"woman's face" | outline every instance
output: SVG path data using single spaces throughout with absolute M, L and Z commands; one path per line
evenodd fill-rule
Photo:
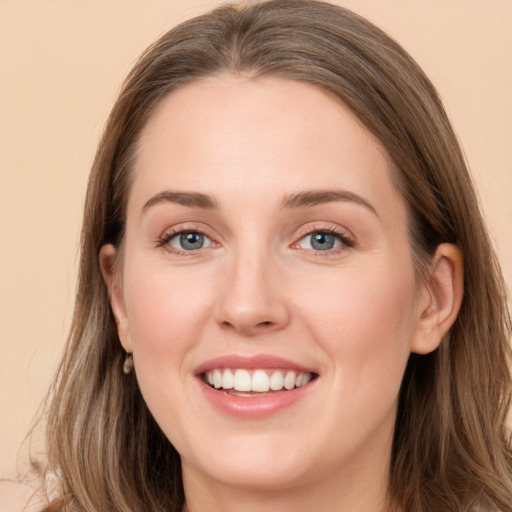
M 378 480 L 387 470 L 400 384 L 409 353 L 417 348 L 418 328 L 427 299 L 415 278 L 408 237 L 406 204 L 391 182 L 392 165 L 386 151 L 345 106 L 311 85 L 278 79 L 253 80 L 228 76 L 195 82 L 168 95 L 142 131 L 129 198 L 122 265 L 112 297 L 121 343 L 134 357 L 137 378 L 146 403 L 166 436 L 181 454 L 185 481 L 194 477 L 253 489 L 280 488 L 353 475 L 370 465 Z M 102 255 L 108 259 L 114 250 L 106 246 Z

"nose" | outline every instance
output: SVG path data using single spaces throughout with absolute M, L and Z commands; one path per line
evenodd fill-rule
M 255 336 L 259 334 L 268 333 L 284 328 L 289 322 L 290 318 L 288 303 L 285 290 L 276 265 L 272 263 L 271 258 L 252 256 L 246 257 L 240 257 L 234 262 L 225 282 L 222 297 L 218 305 L 216 315 L 217 321 L 224 329 L 233 330 L 245 336 Z

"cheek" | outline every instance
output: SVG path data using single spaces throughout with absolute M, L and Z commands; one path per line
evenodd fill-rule
M 125 269 L 126 278 L 124 285 L 126 305 L 138 384 L 145 401 L 153 416 L 169 438 L 181 446 L 184 429 L 180 426 L 184 416 L 174 414 L 181 410 L 186 417 L 189 405 L 181 391 L 191 378 L 190 372 L 200 339 L 205 319 L 210 317 L 211 313 L 206 298 L 211 295 L 211 291 L 200 285 L 201 279 L 191 279 L 182 274 L 161 267 L 151 268 L 147 261 L 140 264 L 130 262 L 131 267 Z
M 410 342 L 414 332 L 415 286 L 413 273 L 398 279 L 389 271 L 372 272 L 363 267 L 359 269 L 353 268 L 338 279 L 326 281 L 321 294 L 312 290 L 302 296 L 302 317 L 306 323 L 304 329 L 310 332 L 323 353 L 328 355 L 325 372 L 329 385 L 325 395 L 326 410 L 317 416 L 315 428 L 322 432 L 333 454 L 347 450 L 351 441 L 362 446 L 377 432 L 383 432 L 384 438 L 375 437 L 386 443 L 394 425 L 397 401 L 405 367 L 410 353 Z M 387 425 L 387 429 L 381 430 L 381 425 Z M 337 464 L 336 455 L 331 463 Z
M 393 267 L 387 266 L 376 268 L 362 266 L 358 268 L 352 268 L 325 281 L 321 294 L 318 285 L 306 293 L 302 292 L 302 307 L 303 315 L 317 341 L 330 356 L 336 371 L 344 373 L 339 377 L 345 379 L 348 372 L 355 381 L 368 377 L 367 382 L 374 382 L 380 386 L 379 377 L 399 382 L 410 351 L 410 343 L 414 332 L 415 322 L 416 292 L 413 269 L 394 272 Z
M 199 332 L 205 318 L 211 314 L 209 308 L 211 291 L 205 286 L 201 285 L 202 280 L 200 275 L 192 279 L 186 273 L 172 272 L 164 268 L 151 269 L 150 265 L 133 263 L 132 268 L 127 268 L 125 274 L 128 278 L 125 282 L 125 293 L 126 307 L 134 355 L 140 369 L 147 367 L 156 373 L 160 370 L 172 375 L 176 375 L 176 371 L 168 372 L 169 364 L 176 366 L 187 361 L 182 358 L 199 338 Z

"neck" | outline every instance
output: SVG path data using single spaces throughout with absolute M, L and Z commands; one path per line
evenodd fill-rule
M 187 493 L 187 502 L 184 508 L 184 512 L 238 512 L 242 510 L 246 512 L 259 512 L 263 510 L 270 512 L 294 512 L 306 510 L 312 510 L 319 512 L 347 511 L 352 512 L 390 512 L 391 510 L 386 504 L 385 493 L 379 492 L 369 492 L 362 494 L 355 492 L 338 493 L 336 497 L 332 493 L 321 494 L 322 487 L 318 486 L 313 491 L 307 488 L 275 492 L 263 492 L 235 489 L 230 488 L 227 493 L 217 487 L 215 493 L 199 492 Z

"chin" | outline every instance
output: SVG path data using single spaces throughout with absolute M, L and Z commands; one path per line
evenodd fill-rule
M 186 454 L 182 458 L 183 467 L 193 467 L 195 471 L 203 472 L 209 478 L 222 484 L 256 492 L 271 491 L 277 491 L 305 483 L 308 479 L 307 475 L 315 472 L 308 470 L 310 465 L 305 458 L 302 450 L 295 445 L 286 442 L 279 436 L 268 435 L 246 436 L 232 436 L 224 442 L 218 442 L 210 450 L 203 444 L 203 451 L 189 459 Z

